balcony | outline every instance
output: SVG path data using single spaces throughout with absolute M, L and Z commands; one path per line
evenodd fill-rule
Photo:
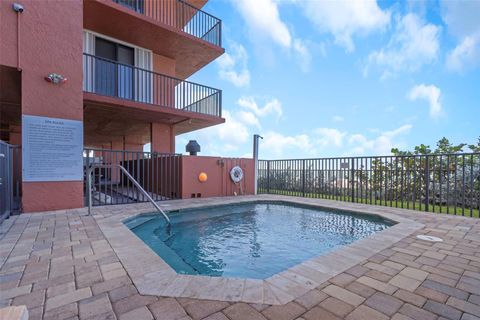
M 136 12 L 142 14 L 159 22 L 170 26 L 178 30 L 217 46 L 221 47 L 221 20 L 197 8 L 182 0 L 157 1 L 141 0 L 112 0 L 112 1 Z
M 221 117 L 221 90 L 146 70 L 110 60 L 83 53 L 83 69 L 84 73 L 83 82 L 83 90 L 90 93 L 132 101 L 157 107 L 196 113 L 217 117 Z
M 179 79 L 84 53 L 83 62 L 84 119 L 88 126 L 109 131 L 106 125 L 115 126 L 115 130 L 129 131 L 139 133 L 138 128 L 145 124 L 153 122 L 166 124 L 172 126 L 176 135 L 219 124 L 224 122 L 222 116 L 222 90 Z
M 181 0 L 164 0 L 160 1 L 146 0 L 89 0 L 84 2 L 84 29 L 89 30 L 151 50 L 156 53 L 175 60 L 176 64 L 175 76 L 185 79 L 221 55 L 225 51 L 221 46 L 221 20 Z M 195 0 L 201 4 L 206 1 Z

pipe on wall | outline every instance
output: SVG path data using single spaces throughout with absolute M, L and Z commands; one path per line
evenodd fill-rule
M 18 71 L 22 71 L 20 61 L 20 33 L 21 35 L 20 28 L 20 14 L 23 13 L 24 9 L 24 8 L 21 4 L 15 3 L 12 5 L 12 9 L 16 12 L 17 16 L 17 69 Z

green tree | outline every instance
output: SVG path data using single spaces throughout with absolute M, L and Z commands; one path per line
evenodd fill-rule
M 480 136 L 477 141 L 477 142 L 476 146 L 475 144 L 468 145 L 469 149 L 473 152 L 480 152 Z
M 453 153 L 451 154 L 463 152 L 463 148 L 468 144 L 464 143 L 461 143 L 457 145 L 455 145 L 451 144 L 449 140 L 445 137 L 444 137 L 437 142 L 437 149 L 435 149 L 434 153 Z

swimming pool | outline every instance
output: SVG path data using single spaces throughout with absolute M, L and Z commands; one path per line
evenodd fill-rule
M 388 228 L 395 223 L 381 217 L 279 202 L 250 202 L 239 204 L 196 209 L 188 209 L 175 213 L 168 213 L 172 223 L 168 229 L 162 217 L 154 216 L 139 216 L 124 222 L 128 227 L 179 274 L 201 275 L 243 278 L 265 279 L 275 274 L 292 267 L 304 261 Z

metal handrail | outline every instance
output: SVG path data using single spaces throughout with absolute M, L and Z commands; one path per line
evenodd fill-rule
M 113 168 L 115 167 L 120 169 L 127 177 L 141 192 L 153 205 L 163 216 L 167 222 L 168 225 L 170 225 L 170 220 L 164 211 L 160 208 L 146 191 L 142 187 L 135 179 L 122 165 L 117 164 L 105 165 L 97 164 L 93 164 L 87 168 L 87 178 L 88 200 L 88 215 L 92 214 L 91 213 L 92 201 L 92 174 L 94 168 Z

